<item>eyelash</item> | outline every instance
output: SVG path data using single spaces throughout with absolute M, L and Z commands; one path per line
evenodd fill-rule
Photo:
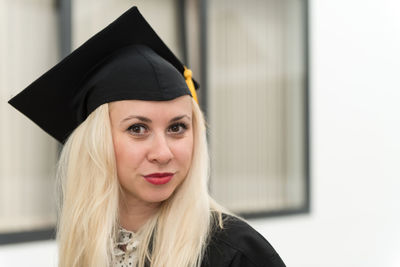
M 185 123 L 179 122 L 180 123 L 175 123 L 171 125 L 168 128 L 168 132 L 171 128 L 172 130 L 172 127 L 176 127 L 177 126 L 182 128 L 182 130 L 178 132 L 172 132 L 172 134 L 177 134 L 175 135 L 183 134 L 188 128 L 188 127 Z
M 172 134 L 173 135 L 181 135 L 188 129 L 188 125 L 187 124 L 182 122 L 178 122 L 173 124 L 168 127 L 167 132 Z M 143 130 L 147 132 L 149 129 L 146 125 L 142 124 L 134 124 L 129 127 L 128 127 L 127 131 L 131 134 L 135 136 L 143 136 L 147 134 L 145 133 L 138 133 L 133 130 L 137 127 L 145 128 Z M 170 130 L 174 127 L 180 127 L 181 129 L 181 130 L 177 132 L 172 131 Z
M 130 127 L 128 127 L 127 131 L 133 135 L 137 136 L 141 136 L 145 134 L 141 133 L 143 134 L 135 132 L 134 129 L 134 128 L 139 127 L 144 128 L 146 132 L 147 130 L 148 132 L 148 127 L 146 125 L 140 124 L 135 124 L 131 125 Z

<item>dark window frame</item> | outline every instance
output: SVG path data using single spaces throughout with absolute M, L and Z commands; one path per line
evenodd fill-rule
M 265 218 L 301 214 L 306 214 L 311 212 L 311 175 L 310 171 L 311 167 L 310 159 L 311 157 L 310 150 L 310 90 L 309 75 L 310 77 L 309 58 L 309 0 L 303 0 L 304 4 L 304 12 L 303 16 L 304 20 L 305 52 L 305 82 L 304 80 L 305 96 L 304 110 L 305 118 L 304 124 L 305 126 L 305 151 L 304 155 L 305 159 L 305 198 L 304 205 L 297 209 L 284 209 L 277 211 L 271 211 L 252 213 L 240 213 L 239 215 L 247 219 L 256 218 Z M 202 86 L 201 91 L 201 107 L 207 118 L 207 92 L 208 88 L 207 65 L 207 47 L 208 39 L 207 24 L 208 0 L 199 0 L 198 5 L 200 32 L 200 70 L 201 74 L 199 79 Z M 71 41 L 72 37 L 71 32 L 72 25 L 71 0 L 56 0 L 56 7 L 58 15 L 59 41 L 60 45 L 59 49 L 61 59 L 71 52 Z M 47 240 L 54 240 L 56 237 L 56 226 L 49 228 L 27 231 L 0 233 L 0 245 Z M 181 41 L 181 46 L 183 50 L 184 61 L 187 62 L 187 39 L 185 17 L 185 2 L 188 0 L 180 0 L 176 2 L 179 16 L 178 21 L 180 21 L 178 28 L 183 34 Z

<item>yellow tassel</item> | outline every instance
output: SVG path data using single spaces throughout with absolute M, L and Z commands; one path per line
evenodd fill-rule
M 197 95 L 196 92 L 194 84 L 192 78 L 192 71 L 185 66 L 184 69 L 184 77 L 188 87 L 194 100 L 198 103 Z

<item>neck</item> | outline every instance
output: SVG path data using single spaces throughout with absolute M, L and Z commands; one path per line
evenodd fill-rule
M 148 220 L 150 218 L 159 210 L 160 203 L 147 203 L 141 202 L 136 199 L 132 200 L 125 199 L 121 197 L 119 205 L 119 221 L 121 226 L 125 229 L 130 231 L 137 232 Z

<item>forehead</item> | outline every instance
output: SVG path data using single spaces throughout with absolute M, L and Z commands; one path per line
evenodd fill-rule
M 167 101 L 155 101 L 133 100 L 127 100 L 117 101 L 109 103 L 109 111 L 111 117 L 121 117 L 129 115 L 138 115 L 151 117 L 160 116 L 167 116 L 169 115 L 174 116 L 178 114 L 186 115 L 190 115 L 192 110 L 192 101 L 190 96 L 186 95 Z

